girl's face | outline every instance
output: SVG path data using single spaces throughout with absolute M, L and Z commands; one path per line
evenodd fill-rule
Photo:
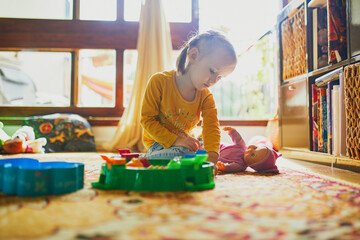
M 227 51 L 222 48 L 218 48 L 214 49 L 211 53 L 206 55 L 207 56 L 202 56 L 197 47 L 195 47 L 189 50 L 189 61 L 190 65 L 189 68 L 190 78 L 194 86 L 197 90 L 201 90 L 212 86 L 216 83 L 222 78 L 225 77 L 234 71 L 236 65 L 236 61 L 234 61 Z

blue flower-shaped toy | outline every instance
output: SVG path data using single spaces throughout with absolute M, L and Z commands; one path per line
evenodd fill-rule
M 10 159 L 4 159 L 0 160 L 0 189 L 4 194 L 8 194 L 22 196 L 32 196 L 55 195 L 73 192 L 83 188 L 84 180 L 84 164 L 80 163 L 56 162 L 39 162 L 38 160 L 30 158 L 14 158 Z

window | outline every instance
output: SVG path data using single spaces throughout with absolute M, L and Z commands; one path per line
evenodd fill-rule
M 80 0 L 80 12 L 79 19 L 82 20 L 92 20 L 111 21 L 115 21 L 117 18 L 117 1 L 115 0 L 108 0 L 104 1 L 94 0 Z
M 172 22 L 191 22 L 191 15 L 192 1 L 190 0 L 164 0 L 162 1 L 167 21 Z M 142 0 L 125 0 L 125 8 L 124 17 L 125 21 L 139 21 L 140 15 L 140 8 Z
M 35 19 L 68 19 L 68 20 L 72 19 L 73 13 L 73 6 L 71 0 L 51 0 L 53 1 L 45 0 L 33 0 L 29 1 L 23 0 L 0 0 L 0 17 L 5 18 L 12 18 Z
M 28 51 L 0 51 L 0 70 L 1 76 L 0 91 L 1 95 L 0 100 L 0 105 L 12 107 L 19 106 L 25 106 L 32 107 L 39 106 L 43 107 L 48 106 L 52 106 L 65 107 L 70 106 L 70 102 L 71 68 L 71 53 L 67 52 L 50 52 Z M 44 65 L 46 69 L 44 72 Z M 35 62 L 38 64 L 33 64 Z
M 116 50 L 97 50 L 83 49 L 79 51 L 79 55 L 78 82 L 79 86 L 78 90 L 79 98 L 78 105 L 82 107 L 115 107 L 116 70 Z
M 140 11 L 140 0 L 136 1 L 120 0 L 109 0 L 105 1 L 97 0 L 0 0 L 0 106 L 1 116 L 21 117 L 59 112 L 64 113 L 77 113 L 85 117 L 101 118 L 106 117 L 121 117 L 133 83 L 127 81 L 133 73 L 133 67 L 136 63 L 136 55 L 128 56 L 127 51 L 136 51 L 136 47 L 139 24 L 136 17 Z M 190 32 L 198 29 L 197 0 L 170 0 L 164 2 L 166 14 L 176 18 L 170 19 L 170 26 L 174 51 L 179 49 L 187 39 Z M 174 6 L 182 7 L 183 14 L 180 18 L 174 16 Z M 126 20 L 128 16 L 132 21 Z M 130 58 L 130 64 L 126 61 Z
M 213 29 L 225 32 L 234 46 L 238 54 L 238 63 L 234 72 L 210 89 L 214 95 L 218 110 L 219 119 L 262 120 L 266 120 L 272 117 L 276 114 L 277 100 L 277 87 L 274 70 L 275 50 L 274 46 L 275 34 L 268 31 L 273 29 L 276 23 L 276 16 L 280 10 L 279 0 L 271 0 L 243 1 L 240 6 L 237 0 L 224 0 L 220 2 L 215 0 L 199 0 L 199 21 L 200 31 L 204 29 Z

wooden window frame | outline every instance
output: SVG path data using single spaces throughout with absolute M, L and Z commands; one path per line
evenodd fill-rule
M 100 125 L 113 125 L 109 122 L 117 122 L 124 112 L 123 102 L 123 55 L 125 50 L 130 49 L 136 49 L 139 26 L 139 22 L 130 22 L 124 21 L 124 0 L 117 0 L 117 21 L 97 21 L 79 20 L 79 0 L 73 0 L 73 20 L 67 20 L 19 19 L 17 18 L 0 18 L 0 51 L 16 51 L 24 49 L 40 51 L 68 51 L 72 52 L 71 93 L 70 107 L 44 107 L 0 106 L 1 116 L 22 117 L 55 113 L 75 113 L 92 120 L 94 123 L 98 117 Z M 78 87 L 77 70 L 78 51 L 81 49 L 115 49 L 116 53 L 116 74 L 115 107 L 111 108 L 77 107 L 77 91 Z M 188 23 L 170 23 L 170 27 L 173 49 L 179 49 L 188 38 L 191 32 L 198 31 L 199 27 L 198 4 L 198 0 L 192 0 L 192 21 Z
M 19 19 L 17 18 L 0 18 L 0 51 L 15 51 L 26 49 L 40 51 L 70 51 L 72 54 L 72 71 L 71 100 L 70 107 L 16 107 L 0 106 L 0 119 L 4 124 L 15 125 L 21 125 L 24 117 L 37 115 L 41 115 L 55 113 L 75 113 L 87 118 L 92 126 L 116 126 L 118 123 L 124 111 L 123 102 L 123 55 L 125 50 L 132 49 L 136 49 L 138 34 L 139 22 L 128 22 L 124 20 L 124 0 L 117 0 L 117 21 L 97 21 L 79 20 L 79 0 L 73 0 L 73 20 L 67 20 Z M 116 49 L 116 96 L 114 108 L 85 108 L 76 106 L 77 100 L 76 92 L 78 87 L 77 72 L 78 49 Z M 199 30 L 198 0 L 192 0 L 192 21 L 189 23 L 170 23 L 170 27 L 173 49 L 179 49 L 188 38 L 191 33 Z M 267 120 L 220 120 L 220 125 L 235 126 L 266 126 Z

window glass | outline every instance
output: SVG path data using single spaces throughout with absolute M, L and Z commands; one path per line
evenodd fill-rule
M 277 88 L 274 69 L 274 37 L 271 32 L 265 36 L 239 57 L 237 66 L 232 74 L 227 78 L 220 81 L 210 90 L 214 95 L 220 118 L 233 119 L 239 119 L 248 120 L 255 119 L 259 120 L 263 119 L 267 120 L 275 116 L 277 105 Z
M 79 81 L 79 98 L 78 107 L 115 107 L 115 96 L 116 74 L 116 50 L 94 50 L 84 49 L 79 51 L 79 73 L 78 77 Z
M 167 21 L 172 22 L 191 22 L 192 17 L 191 16 L 192 7 L 191 4 L 191 0 L 164 0 L 162 1 Z M 140 17 L 141 4 L 142 0 L 124 0 L 124 17 L 125 21 L 139 21 Z
M 137 60 L 138 54 L 137 50 L 125 50 L 124 53 L 124 75 L 123 79 L 124 79 L 123 83 L 124 83 L 123 87 L 124 91 L 123 96 L 123 106 L 127 108 L 130 99 L 132 87 L 134 82 L 137 64 Z
M 199 0 L 199 25 L 200 31 L 212 29 L 223 32 L 233 44 L 238 55 L 238 63 L 236 68 L 233 73 L 226 78 L 222 80 L 210 89 L 214 95 L 220 119 L 239 119 L 248 120 L 255 119 L 259 120 L 264 119 L 268 119 L 274 116 L 276 112 L 277 100 L 277 85 L 275 80 L 274 65 L 274 38 L 272 33 L 258 42 L 259 38 L 274 27 L 276 23 L 276 17 L 280 7 L 278 0 L 267 0 L 247 1 L 242 3 L 242 7 L 231 7 L 239 5 L 237 0 L 223 0 L 220 5 L 218 0 Z
M 0 51 L 0 106 L 70 106 L 71 76 L 71 53 L 67 52 L 46 52 L 26 51 L 12 52 Z
M 5 18 L 16 18 L 39 19 L 72 19 L 73 13 L 73 0 L 30 0 L 0 0 L 0 17 Z
M 90 20 L 111 21 L 115 21 L 117 18 L 117 0 L 108 0 L 104 1 L 94 0 L 80 0 L 80 17 L 79 15 L 80 20 Z

